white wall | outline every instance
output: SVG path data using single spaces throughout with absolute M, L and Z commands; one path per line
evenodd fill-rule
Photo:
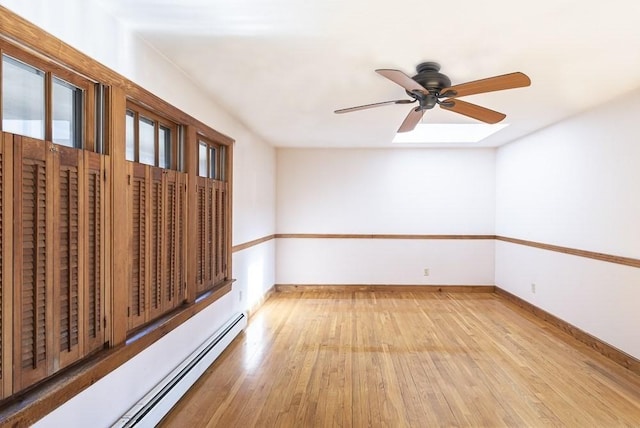
M 493 235 L 495 210 L 495 152 L 491 149 L 466 150 L 382 149 L 277 149 L 277 233 L 353 234 L 444 234 Z M 281 239 L 277 243 L 277 284 L 404 284 L 493 285 L 493 268 L 494 247 L 492 240 L 380 240 L 358 239 Z M 424 277 L 423 269 L 430 268 L 430 277 Z
M 204 96 L 198 86 L 184 77 L 183 73 L 112 18 L 102 13 L 100 7 L 87 0 L 28 1 L 20 0 L 0 0 L 0 5 L 4 6 L 142 86 L 156 95 L 221 132 L 234 138 L 233 244 L 239 244 L 275 233 L 275 150 L 231 117 L 212 100 Z M 272 241 L 233 254 L 233 277 L 237 279 L 232 292 L 165 337 L 141 354 L 43 419 L 40 426 L 106 426 L 113 422 L 160 379 L 188 355 L 207 337 L 212 334 L 235 313 L 245 310 L 274 284 L 275 245 Z
M 640 92 L 635 92 L 598 108 L 557 124 L 499 149 L 497 154 L 496 175 L 497 187 L 496 234 L 515 238 L 640 259 L 640 194 L 637 189 L 640 178 L 640 145 L 637 140 L 640 133 Z M 496 242 L 496 284 L 610 344 L 636 357 L 640 358 L 640 339 L 637 333 L 640 317 L 637 305 L 640 300 L 640 269 L 501 242 Z M 536 283 L 536 294 L 531 292 L 531 283 Z
M 240 244 L 274 234 L 276 225 L 276 156 L 274 148 L 258 140 L 245 130 L 228 134 L 237 140 L 234 149 L 233 211 L 233 244 Z M 275 241 L 269 241 L 233 254 L 233 276 L 236 280 L 233 291 L 237 309 L 244 311 L 254 306 L 275 283 Z
M 276 282 L 280 284 L 361 284 L 429 285 L 494 285 L 494 240 L 432 240 L 378 239 L 316 239 L 278 239 L 277 247 Z M 424 268 L 429 268 L 429 276 L 424 276 Z

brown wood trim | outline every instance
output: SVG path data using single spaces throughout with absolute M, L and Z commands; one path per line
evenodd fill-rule
M 522 309 L 549 323 L 555 327 L 571 336 L 616 363 L 628 369 L 638 375 L 640 375 L 640 360 L 610 345 L 565 321 L 545 311 L 517 296 L 497 286 L 495 286 L 495 293 L 499 296 L 512 303 Z
M 496 238 L 492 235 L 411 235 L 403 234 L 399 235 L 389 234 L 272 234 L 244 243 L 233 246 L 231 251 L 234 253 L 255 246 L 273 239 L 294 239 L 298 238 L 309 239 L 425 239 L 444 240 L 448 239 L 471 240 L 488 240 Z
M 275 239 L 276 235 L 271 234 L 273 235 L 268 235 L 257 239 L 240 244 L 236 245 L 232 247 L 232 253 L 238 252 L 260 244 Z
M 640 268 L 640 259 L 632 258 L 601 253 L 542 243 L 520 239 L 494 235 L 470 235 L 422 234 L 316 234 L 294 233 L 292 234 L 274 234 L 275 238 L 294 239 L 402 239 L 445 240 L 489 240 L 493 239 L 501 241 L 567 254 L 623 265 Z
M 50 378 L 34 388 L 16 395 L 0 406 L 0 425 L 15 426 L 29 426 L 69 400 L 134 357 L 148 347 L 231 291 L 233 281 L 227 281 L 196 302 L 171 314 L 159 322 L 145 329 L 145 334 L 127 344 L 99 352 L 91 359 Z
M 567 254 L 618 264 L 634 267 L 640 267 L 640 259 L 636 259 L 632 258 L 589 251 L 519 239 L 493 235 L 457 235 L 435 234 L 315 234 L 299 233 L 287 234 L 277 233 L 279 234 L 270 235 L 232 247 L 232 252 L 240 251 L 245 249 L 273 239 L 390 239 L 457 240 L 489 240 L 493 239 L 516 244 Z
M 640 259 L 636 259 L 632 258 L 613 255 L 571 248 L 525 240 L 500 236 L 496 236 L 495 239 L 501 241 L 552 251 L 567 254 L 618 264 L 623 265 L 640 268 Z
M 291 234 L 276 234 L 275 238 L 297 239 L 295 238 L 313 239 L 389 239 L 444 240 L 491 240 L 495 239 L 495 235 L 460 235 L 438 234 L 314 234 L 295 233 Z
M 12 310 L 14 299 L 14 287 L 10 285 L 14 283 L 14 259 L 21 257 L 14 254 L 14 230 L 12 226 L 14 219 L 14 146 L 13 135 L 0 132 L 0 153 L 2 153 L 2 191 L 3 195 L 2 206 L 2 217 L 0 227 L 2 227 L 3 238 L 0 244 L 0 251 L 3 259 L 1 275 L 3 280 L 2 291 L 2 298 L 0 302 L 2 312 L 0 316 L 3 326 L 12 325 Z M 0 331 L 2 348 L 0 352 L 0 357 L 2 364 L 0 386 L 0 399 L 10 395 L 13 389 L 13 378 L 12 374 L 13 360 L 13 346 L 14 330 L 9 328 L 2 328 Z
M 401 285 L 379 284 L 275 284 L 275 292 L 376 292 L 450 292 L 457 293 L 462 292 L 485 293 L 494 293 L 494 285 Z

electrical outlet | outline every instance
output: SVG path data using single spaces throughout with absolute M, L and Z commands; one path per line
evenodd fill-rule
M 430 269 L 428 268 L 424 268 L 424 276 L 429 276 L 430 274 Z
M 531 283 L 531 291 L 534 295 L 536 292 L 536 285 L 535 283 Z

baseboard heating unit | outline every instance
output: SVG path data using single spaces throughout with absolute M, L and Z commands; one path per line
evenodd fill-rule
M 233 340 L 247 326 L 247 316 L 243 313 L 231 318 L 226 324 L 207 340 L 145 396 L 114 424 L 112 428 L 137 427 L 155 427 L 161 420 Z

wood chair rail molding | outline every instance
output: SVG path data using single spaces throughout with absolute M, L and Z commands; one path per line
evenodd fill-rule
M 275 239 L 275 235 L 271 234 L 273 235 L 268 235 L 261 238 L 256 239 L 240 244 L 236 245 L 232 247 L 232 253 L 234 253 L 247 249 L 272 240 Z
M 555 245 L 520 239 L 501 236 L 495 236 L 496 240 L 526 246 L 577 256 L 611 263 L 640 268 L 640 259 L 626 257 L 590 251 L 577 249 Z
M 442 234 L 324 234 L 290 233 L 284 233 L 282 234 L 276 234 L 274 238 L 293 239 L 366 239 L 415 240 L 490 240 L 495 239 L 495 235 L 470 235 Z
M 622 265 L 638 268 L 640 268 L 640 259 L 602 253 L 549 244 L 497 235 L 486 235 L 482 234 L 476 235 L 430 234 L 329 234 L 307 233 L 277 233 L 233 246 L 232 252 L 237 252 L 274 239 L 347 239 L 412 240 L 495 240 L 520 245 L 566 254 Z

